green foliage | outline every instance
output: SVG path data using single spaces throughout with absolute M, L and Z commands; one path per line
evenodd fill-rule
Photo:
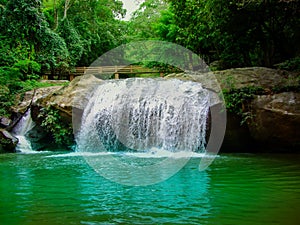
M 261 88 L 257 87 L 245 87 L 247 88 L 235 89 L 227 90 L 223 90 L 223 94 L 226 105 L 226 108 L 228 111 L 240 116 L 242 119 L 241 124 L 242 124 L 252 119 L 252 115 L 250 106 L 250 102 L 254 97 L 257 94 L 261 94 L 265 91 Z
M 133 41 L 149 39 L 159 39 L 159 36 L 157 31 L 156 33 L 157 28 L 156 28 L 161 16 L 161 11 L 166 10 L 168 6 L 166 2 L 163 0 L 146 0 L 140 5 L 139 9 L 134 12 L 131 19 L 128 24 L 127 39 L 129 41 Z
M 183 45 L 199 55 L 208 63 L 218 60 L 223 69 L 232 67 L 257 66 L 265 66 L 270 67 L 274 64 L 299 55 L 300 49 L 299 41 L 300 35 L 300 17 L 298 16 L 300 9 L 299 1 L 261 0 L 254 1 L 250 0 L 243 1 L 237 0 L 230 1 L 226 0 L 209 0 L 205 1 L 199 0 L 169 0 L 171 6 L 169 15 L 174 15 L 173 18 L 169 16 L 170 19 L 161 20 L 160 30 L 159 34 L 163 39 L 168 40 L 166 27 L 170 28 L 170 22 L 177 26 L 175 38 L 176 43 Z
M 14 41 L 15 46 L 25 42 L 29 43 L 31 47 L 36 44 L 39 40 L 38 36 L 38 32 L 44 24 L 43 23 L 44 16 L 41 12 L 41 0 L 9 0 L 6 5 L 3 14 L 1 24 L 1 28 L 2 28 L 1 32 Z
M 24 80 L 38 79 L 39 77 L 37 74 L 39 73 L 41 69 L 41 65 L 34 61 L 27 59 L 25 60 L 21 60 L 14 64 L 14 68 L 18 69 L 18 70 L 22 75 L 21 80 L 26 81 Z
M 83 1 L 69 0 L 0 0 L 0 88 L 1 106 L 0 115 L 9 115 L 9 109 L 15 102 L 16 96 L 42 85 L 38 81 L 39 75 L 47 71 L 51 72 L 50 78 L 56 74 L 62 75 L 69 72 L 75 66 L 87 66 L 105 52 L 118 45 L 123 41 L 124 22 L 117 20 L 116 17 L 121 17 L 125 14 L 122 6 L 122 2 L 117 0 L 89 0 Z
M 51 134 L 56 144 L 61 145 L 66 147 L 70 147 L 73 143 L 73 130 L 71 126 L 71 124 L 65 122 L 61 116 L 60 117 L 59 111 L 50 106 L 47 108 L 43 108 L 40 113 L 39 116 L 42 120 L 41 126 L 49 133 Z
M 49 25 L 42 11 L 42 5 L 41 0 L 9 0 L 4 8 L 3 16 L 2 16 L 0 24 L 2 39 L 6 39 L 3 47 L 0 47 L 0 57 L 4 59 L 5 64 L 3 65 L 14 66 L 17 62 L 17 66 L 24 74 L 23 80 L 28 79 L 26 78 L 32 79 L 37 70 L 50 70 L 52 71 L 59 70 L 59 71 L 68 69 L 69 65 L 69 53 L 65 41 L 57 34 L 49 28 Z M 32 61 L 41 64 L 41 69 L 38 69 L 38 64 L 31 63 Z M 4 53 L 6 50 L 9 53 L 6 57 Z
M 159 71 L 164 71 L 169 73 L 182 72 L 181 70 L 171 65 L 163 63 L 156 62 L 150 61 L 152 62 L 147 62 L 143 65 L 147 68 L 152 68 Z
M 20 60 L 30 60 L 41 64 L 41 71 L 51 71 L 52 76 L 57 73 L 61 74 L 68 73 L 75 66 L 87 66 L 104 53 L 124 42 L 124 33 L 125 27 L 124 22 L 115 18 L 124 16 L 125 11 L 122 7 L 122 2 L 117 0 L 88 0 L 84 1 L 70 0 L 2 0 L 0 3 L 1 7 L 0 28 L 0 37 L 2 44 L 0 47 L 0 66 L 12 66 Z
M 298 57 L 296 57 L 286 61 L 277 65 L 278 68 L 281 69 L 291 71 L 300 71 L 300 56 Z
M 153 24 L 153 27 L 155 32 L 160 38 L 160 39 L 171 42 L 176 42 L 176 39 L 179 27 L 176 25 L 175 20 L 175 16 L 173 12 L 169 9 L 167 9 L 161 11 L 161 15 L 157 22 Z
M 61 21 L 57 30 L 58 34 L 64 39 L 65 43 L 70 55 L 70 62 L 72 66 L 78 65 L 77 64 L 79 60 L 80 60 L 84 49 L 83 48 L 83 43 L 81 40 L 81 38 L 71 22 L 68 21 L 68 19 L 64 19 L 66 20 Z
M 10 91 L 8 87 L 4 85 L 0 85 L 0 99 L 1 97 L 0 106 L 0 116 L 9 116 L 8 110 L 12 105 L 13 103 L 9 97 L 10 95 Z
M 49 70 L 54 74 L 56 70 L 58 73 L 62 73 L 68 71 L 69 67 L 69 52 L 67 48 L 66 44 L 63 38 L 49 28 L 48 27 L 41 33 L 41 37 L 43 41 L 41 44 L 41 49 L 37 57 L 37 61 L 41 63 L 42 65 L 42 71 Z
M 15 51 L 12 51 L 9 41 L 8 41 L 6 36 L 2 36 L 0 32 L 0 44 L 1 42 L 0 49 L 0 66 L 9 66 L 14 64 L 16 60 L 16 56 Z
M 1 97 L 0 106 L 0 117 L 1 115 L 5 116 L 9 116 L 9 111 L 10 107 L 14 104 L 15 98 L 15 92 L 19 89 L 18 84 L 20 81 L 21 74 L 19 70 L 16 68 L 4 67 L 0 67 L 0 99 Z
M 34 78 L 38 77 L 34 75 L 30 77 L 26 75 L 26 79 L 24 81 L 24 69 L 31 65 L 31 70 L 39 69 L 39 65 L 34 62 L 27 62 L 21 61 L 20 63 L 16 63 L 16 67 L 0 67 L 0 96 L 1 100 L 0 105 L 0 116 L 5 116 L 10 117 L 10 109 L 15 103 L 16 105 L 17 95 L 21 95 L 27 91 L 43 87 L 51 86 L 56 84 L 43 83 L 39 82 Z
M 117 46 L 123 42 L 124 34 L 124 23 L 116 19 L 116 17 L 122 17 L 124 13 L 121 2 L 114 0 L 98 0 L 76 1 L 71 0 L 67 8 L 66 7 L 65 1 L 58 1 L 56 8 L 57 13 L 56 14 L 58 18 L 62 18 L 62 22 L 59 22 L 57 30 L 65 39 L 70 52 L 71 60 L 78 61 L 75 63 L 71 63 L 71 65 L 84 66 L 88 66 L 96 59 L 106 52 Z M 72 37 L 67 38 L 68 33 Z

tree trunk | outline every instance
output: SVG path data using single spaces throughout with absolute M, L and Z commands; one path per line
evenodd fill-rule
M 55 70 L 56 69 L 52 68 L 50 69 L 50 73 L 48 77 L 48 80 L 54 80 Z
M 65 0 L 64 13 L 63 19 L 64 21 L 67 17 L 67 12 L 70 7 L 70 0 Z
M 265 42 L 264 51 L 264 66 L 269 67 L 271 67 L 273 65 L 274 49 L 274 42 L 271 40 L 269 40 L 266 44 Z
M 58 25 L 58 10 L 56 6 L 56 0 L 54 0 L 53 3 L 53 10 L 54 24 L 53 30 L 54 28 L 54 30 L 57 29 Z

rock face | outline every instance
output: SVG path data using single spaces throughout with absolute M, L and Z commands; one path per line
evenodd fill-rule
M 6 128 L 10 126 L 12 122 L 11 119 L 4 117 L 0 117 L 0 128 Z
M 293 92 L 285 90 L 299 90 L 299 80 L 296 74 L 265 68 L 242 68 L 240 69 L 233 69 L 211 73 L 172 74 L 166 77 L 166 79 L 175 78 L 185 80 L 189 80 L 202 83 L 204 87 L 208 87 L 217 90 L 233 90 L 238 91 L 244 88 L 252 87 L 263 89 L 261 93 L 254 95 L 252 100 L 247 103 L 246 110 L 251 116 L 243 126 L 240 125 L 241 119 L 239 116 L 228 112 L 227 127 L 223 150 L 240 152 L 241 151 L 253 151 L 258 150 L 260 146 L 263 151 L 270 150 L 299 151 L 300 147 L 300 134 L 298 129 L 300 126 L 300 93 Z M 103 81 L 92 75 L 87 75 L 75 78 L 68 86 L 44 88 L 38 90 L 34 93 L 30 92 L 25 95 L 25 101 L 14 110 L 21 113 L 32 101 L 32 114 L 35 121 L 39 120 L 40 109 L 46 108 L 50 105 L 58 110 L 66 123 L 73 123 L 75 132 L 77 129 L 76 124 L 80 124 L 81 120 L 75 121 L 75 118 L 81 118 L 81 115 L 92 94 L 94 89 L 103 82 Z M 37 131 L 32 133 L 38 143 L 40 139 L 35 135 L 41 131 Z
M 265 89 L 270 90 L 275 88 L 279 90 L 285 87 L 289 87 L 298 86 L 299 84 L 298 74 L 290 73 L 286 71 L 270 69 L 271 68 L 257 67 L 252 67 L 248 68 L 238 68 L 230 69 L 222 71 L 218 71 L 206 73 L 200 73 L 194 72 L 190 74 L 186 74 L 182 73 L 178 74 L 171 74 L 166 77 L 169 78 L 176 78 L 184 80 L 191 80 L 196 82 L 200 82 L 206 87 L 214 87 L 215 77 L 218 84 L 223 90 L 240 89 L 247 87 L 256 87 Z
M 68 86 L 55 86 L 44 88 L 40 88 L 34 91 L 30 91 L 26 93 L 22 102 L 13 109 L 16 114 L 23 114 L 30 105 L 31 109 L 31 113 L 32 119 L 36 122 L 36 126 L 32 130 L 27 133 L 27 137 L 31 142 L 33 149 L 38 151 L 55 147 L 53 136 L 40 126 L 44 119 L 40 116 L 42 111 L 50 106 L 54 109 L 58 111 L 64 126 L 68 126 L 74 124 L 74 130 L 76 130 L 76 124 L 80 125 L 81 121 L 72 121 L 76 118 L 81 118 L 81 115 L 85 106 L 88 102 L 89 96 L 93 93 L 93 89 L 99 85 L 102 81 L 94 76 L 92 75 L 87 75 L 80 77 L 76 77 Z M 73 116 L 76 112 L 78 116 Z M 62 127 L 62 123 L 57 125 Z M 59 146 L 63 148 L 68 146 Z
M 289 150 L 294 152 L 296 151 L 300 152 L 300 130 L 299 132 L 300 124 L 300 93 L 288 92 L 278 93 L 280 94 L 256 96 L 251 105 L 253 117 L 251 122 L 249 124 L 250 133 L 255 140 L 261 144 L 265 144 L 271 147 L 270 151 L 275 150 Z
M 31 102 L 33 105 L 37 100 L 42 99 L 49 95 L 49 94 L 53 93 L 58 90 L 62 88 L 62 86 L 53 86 L 49 87 L 41 88 L 38 89 L 26 92 L 21 102 L 16 106 L 12 108 L 12 111 L 16 113 L 17 114 L 19 113 L 24 114 L 27 109 L 30 106 Z
M 15 148 L 18 143 L 18 139 L 11 135 L 8 131 L 1 129 L 0 130 L 0 153 L 11 152 L 15 152 Z
M 290 92 L 285 92 L 287 89 L 292 90 L 299 90 L 299 74 L 290 73 L 285 71 L 276 70 L 267 68 L 256 67 L 252 68 L 242 68 L 232 69 L 205 74 L 198 73 L 190 74 L 172 74 L 167 77 L 200 82 L 206 87 L 212 87 L 216 84 L 210 79 L 217 79 L 219 87 L 223 90 L 231 91 L 233 90 L 237 91 L 247 88 L 259 88 L 263 91 L 254 95 L 253 100 L 249 101 L 245 107 L 244 112 L 251 116 L 244 125 L 241 125 L 242 118 L 232 113 L 227 113 L 227 126 L 225 138 L 223 145 L 223 151 L 268 151 L 272 152 L 279 151 L 296 151 L 300 152 L 300 134 L 299 130 L 300 124 L 300 93 Z
M 67 86 L 62 87 L 49 92 L 46 96 L 38 99 L 34 104 L 41 107 L 46 107 L 50 105 L 59 110 L 62 114 L 67 120 L 72 121 L 71 116 L 72 118 L 72 113 L 73 109 L 83 110 L 86 104 L 88 103 L 89 97 L 93 92 L 94 88 L 101 84 L 102 80 L 99 79 L 92 75 L 86 75 L 81 77 L 77 77 Z
M 88 102 L 90 97 L 93 93 L 93 90 L 103 82 L 99 79 L 92 75 L 86 75 L 81 77 L 76 77 L 69 85 L 54 91 L 50 93 L 46 96 L 39 99 L 33 104 L 34 109 L 33 112 L 35 118 L 33 119 L 38 120 L 37 116 L 40 108 L 45 108 L 50 105 L 59 111 L 61 116 L 65 122 L 73 124 L 74 133 L 76 133 L 78 128 L 81 123 L 81 116 L 85 107 Z
M 31 146 L 33 150 L 38 151 L 48 150 L 52 148 L 54 148 L 57 146 L 52 142 L 54 142 L 53 139 L 50 134 L 47 133 L 41 126 L 37 125 L 33 128 L 33 129 L 27 132 L 26 137 L 29 141 L 30 139 Z

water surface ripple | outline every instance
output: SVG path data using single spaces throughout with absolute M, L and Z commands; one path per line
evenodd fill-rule
M 299 155 L 252 155 L 248 154 L 236 155 L 220 155 L 214 162 L 206 171 L 198 172 L 199 158 L 194 158 L 178 173 L 164 182 L 154 185 L 142 187 L 130 187 L 111 182 L 98 175 L 85 161 L 81 156 L 68 154 L 53 158 L 53 152 L 44 154 L 10 154 L 0 155 L 0 224 L 6 225 L 15 224 L 27 225 L 82 224 L 92 225 L 97 224 L 254 224 L 299 224 L 300 218 L 300 174 Z

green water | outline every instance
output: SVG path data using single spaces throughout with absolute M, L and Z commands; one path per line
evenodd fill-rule
M 77 224 L 205 224 L 300 224 L 300 155 L 220 155 L 206 171 L 198 172 L 199 159 L 194 158 L 178 173 L 164 182 L 155 185 L 143 187 L 135 187 L 125 186 L 108 181 L 94 172 L 80 156 L 46 157 L 54 153 L 45 153 L 41 154 L 14 154 L 0 155 L 0 225 L 17 224 L 26 225 L 37 224 L 35 225 Z

